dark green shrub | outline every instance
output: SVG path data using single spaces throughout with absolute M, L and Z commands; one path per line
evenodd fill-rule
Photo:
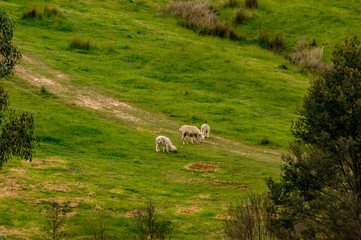
M 75 36 L 70 41 L 70 47 L 72 48 L 79 49 L 90 50 L 92 46 L 91 42 L 90 40 L 86 38 L 82 38 Z
M 245 0 L 245 6 L 248 8 L 252 9 L 256 9 L 258 6 L 258 0 Z
M 234 23 L 237 24 L 241 24 L 245 21 L 246 17 L 246 13 L 245 9 L 241 8 L 235 12 L 235 16 L 233 20 Z

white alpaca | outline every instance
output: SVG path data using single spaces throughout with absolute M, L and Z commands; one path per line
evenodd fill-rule
M 208 139 L 210 136 L 210 126 L 207 124 L 203 124 L 201 127 L 201 131 Z
M 169 152 L 169 148 L 171 151 L 177 152 L 177 148 L 173 145 L 169 138 L 168 138 L 164 136 L 158 136 L 156 139 L 156 152 L 157 152 L 161 151 L 159 149 L 160 145 L 163 145 L 163 151 L 164 153 L 166 148 L 167 152 Z
M 193 145 L 193 138 L 195 137 L 198 145 L 199 143 L 198 138 L 199 136 L 201 141 L 202 140 L 204 139 L 204 134 L 202 134 L 200 130 L 197 127 L 188 125 L 183 125 L 179 130 L 182 134 L 182 140 L 184 145 L 186 140 L 187 145 L 188 143 L 186 137 L 186 136 L 191 137 L 191 141 Z

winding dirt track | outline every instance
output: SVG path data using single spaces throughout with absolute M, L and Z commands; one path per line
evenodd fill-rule
M 75 104 L 82 107 L 87 108 L 123 121 L 127 125 L 133 128 L 151 131 L 155 137 L 161 132 L 180 137 L 178 130 L 181 125 L 186 124 L 174 121 L 162 115 L 149 112 L 140 108 L 118 100 L 105 95 L 100 92 L 84 87 L 80 89 L 70 77 L 63 73 L 50 68 L 43 63 L 27 56 L 23 56 L 22 63 L 16 67 L 15 75 L 25 80 L 34 86 L 39 87 L 44 86 L 46 90 L 58 96 L 63 103 L 70 104 Z M 253 159 L 257 159 L 262 162 L 280 162 L 281 152 L 261 148 L 226 139 L 218 136 L 213 136 L 206 140 L 207 146 L 217 149 L 222 149 L 230 154 L 248 157 Z M 160 129 L 155 132 L 154 129 Z M 162 126 L 161 130 L 158 126 Z

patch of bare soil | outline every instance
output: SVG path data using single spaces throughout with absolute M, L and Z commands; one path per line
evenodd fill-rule
M 8 239 L 12 239 L 14 237 L 18 238 L 20 239 L 29 240 L 31 239 L 27 237 L 30 235 L 30 230 L 28 229 L 15 229 L 5 228 L 4 226 L 0 226 L 0 234 L 5 234 Z M 37 229 L 34 231 L 38 231 L 38 229 Z M 33 231 L 35 230 L 33 229 L 32 229 Z
M 189 214 L 193 214 L 199 211 L 201 209 L 197 207 L 192 207 L 190 208 L 179 208 L 178 211 L 180 213 Z
M 47 159 L 34 159 L 30 162 L 31 161 L 23 161 L 23 165 L 34 168 L 42 169 L 44 168 L 57 167 L 67 169 L 66 163 L 64 160 L 57 158 L 51 158 Z
M 133 211 L 126 212 L 125 217 L 133 217 L 137 216 L 138 212 L 138 210 L 131 210 Z
M 219 214 L 215 217 L 218 219 L 231 219 L 231 216 L 227 215 L 223 215 Z
M 246 185 L 239 185 L 238 184 L 237 189 L 242 190 L 247 190 L 248 186 Z
M 219 167 L 215 165 L 207 164 L 193 163 L 195 164 L 192 164 L 185 166 L 186 169 L 202 171 L 215 171 L 219 170 Z
M 0 198 L 6 197 L 4 198 L 13 197 L 18 197 L 18 193 L 21 188 L 22 190 L 21 184 L 18 183 L 17 180 L 13 179 L 3 179 L 5 180 L 1 183 L 0 184 Z

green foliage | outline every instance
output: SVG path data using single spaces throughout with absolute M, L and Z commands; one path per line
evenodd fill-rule
M 20 60 L 21 56 L 20 52 L 17 49 L 13 44 L 13 29 L 16 23 L 7 15 L 5 11 L 1 10 L 0 11 L 0 66 L 0 79 L 7 75 L 12 73 L 13 70 L 16 63 Z
M 337 45 L 333 53 L 333 68 L 325 71 L 322 75 L 314 79 L 304 100 L 299 119 L 293 124 L 292 131 L 297 140 L 291 146 L 292 155 L 286 155 L 282 158 L 286 163 L 282 168 L 282 178 L 280 184 L 270 179 L 268 183 L 274 202 L 281 207 L 277 213 L 281 217 L 273 223 L 274 230 L 280 239 L 357 239 L 361 237 L 359 230 L 361 219 L 361 183 L 360 179 L 361 167 L 361 158 L 359 153 L 361 144 L 361 86 L 361 43 L 358 37 L 353 37 L 345 40 L 344 44 Z
M 136 228 L 138 232 L 136 239 L 142 240 L 146 240 L 150 239 L 159 240 L 171 239 L 174 226 L 172 222 L 164 219 L 159 219 L 158 213 L 156 212 L 155 207 L 150 200 L 146 208 L 137 211 L 135 216 L 136 222 Z
M 35 126 L 34 122 L 33 115 L 29 113 L 17 113 L 9 108 L 8 96 L 2 87 L 0 85 L 0 162 L 0 171 L 4 163 L 13 156 L 18 156 L 27 160 L 31 160 L 33 154 L 34 142 L 35 142 L 34 133 Z M 0 10 L 0 38 L 1 42 L 0 51 L 1 64 L 0 73 L 0 79 L 7 75 L 12 73 L 14 66 L 21 57 L 19 51 L 14 47 L 12 42 L 14 22 L 4 11 Z

